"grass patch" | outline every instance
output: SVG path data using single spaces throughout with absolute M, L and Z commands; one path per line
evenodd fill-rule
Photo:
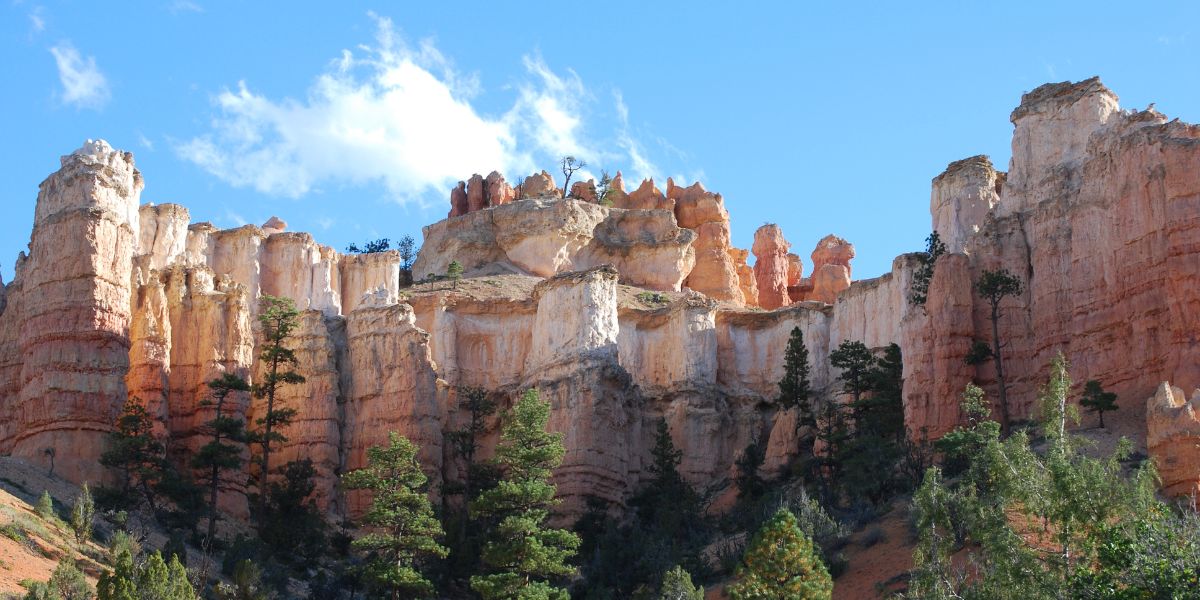
M 664 294 L 656 292 L 645 291 L 637 294 L 635 298 L 644 303 L 653 305 L 664 304 L 668 302 L 669 300 Z

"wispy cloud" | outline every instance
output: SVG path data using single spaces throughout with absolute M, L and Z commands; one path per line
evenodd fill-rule
M 234 226 L 240 227 L 248 224 L 248 221 L 240 214 L 226 208 L 225 216 L 226 220 Z
M 169 4 L 168 9 L 172 14 L 177 14 L 185 12 L 198 13 L 204 13 L 204 8 L 197 3 L 187 0 L 174 0 Z
M 155 146 L 152 140 L 151 140 L 140 131 L 139 130 L 136 134 L 138 138 L 138 143 L 144 148 L 150 151 L 154 151 Z
M 82 108 L 100 109 L 109 101 L 111 94 L 107 80 L 96 64 L 93 56 L 82 57 L 69 41 L 65 41 L 49 49 L 55 59 L 61 84 L 63 88 L 61 99 L 63 103 Z
M 209 131 L 175 146 L 180 156 L 230 184 L 281 196 L 300 197 L 331 185 L 382 184 L 396 201 L 423 204 L 430 197 L 441 199 L 452 184 L 473 174 L 501 170 L 511 181 L 538 168 L 554 164 L 559 156 L 573 154 L 595 164 L 630 160 L 641 173 L 653 169 L 625 126 L 619 139 L 610 144 L 585 143 L 589 105 L 595 99 L 576 72 L 555 73 L 539 55 L 523 57 L 524 80 L 514 85 L 517 97 L 506 111 L 492 115 L 477 109 L 471 100 L 482 93 L 478 77 L 461 72 L 429 42 L 408 45 L 388 19 L 372 15 L 378 25 L 374 43 L 347 50 L 318 77 L 302 99 L 266 97 L 244 81 L 214 97 L 218 111 Z
M 31 35 L 44 32 L 46 28 L 45 13 L 44 7 L 40 6 L 34 6 L 28 14 L 28 18 L 30 22 L 30 29 Z

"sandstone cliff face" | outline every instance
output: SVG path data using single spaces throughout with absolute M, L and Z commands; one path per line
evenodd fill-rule
M 451 193 L 453 218 L 428 226 L 414 275 L 441 274 L 452 259 L 468 268 L 460 287 L 434 281 L 400 290 L 397 253 L 345 256 L 277 222 L 228 230 L 189 221 L 186 209 L 172 205 L 138 207 L 141 179 L 128 155 L 91 142 L 41 185 L 29 256 L 18 258 L 15 279 L 0 290 L 0 450 L 48 466 L 45 447 L 56 446 L 55 471 L 78 480 L 102 477 L 94 461 L 127 394 L 146 401 L 181 465 L 205 441 L 200 428 L 211 416 L 205 382 L 227 371 L 257 378 L 255 316 L 261 294 L 288 295 L 305 312 L 293 344 L 309 381 L 285 390 L 283 400 L 301 410 L 275 463 L 306 456 L 318 466 L 317 502 L 335 514 L 362 510 L 365 498 L 339 491 L 335 476 L 364 464 L 366 450 L 397 430 L 417 442 L 434 482 L 460 476 L 462 466 L 443 442 L 444 433 L 462 425 L 457 386 L 484 386 L 505 406 L 531 387 L 552 405 L 551 429 L 564 433 L 569 452 L 557 479 L 569 513 L 579 513 L 588 494 L 620 506 L 643 477 L 656 420 L 665 418 L 685 459 L 681 472 L 695 485 L 718 494 L 730 485 L 734 459 L 750 442 L 767 443 L 766 472 L 782 470 L 795 453 L 795 414 L 779 411 L 775 401 L 788 336 L 795 326 L 803 330 L 820 401 L 837 400 L 828 352 L 844 340 L 859 340 L 876 349 L 896 342 L 903 352 L 906 427 L 936 437 L 957 425 L 962 388 L 974 379 L 996 397 L 991 365 L 967 366 L 963 360 L 973 341 L 991 337 L 987 309 L 971 288 L 983 269 L 1007 268 L 1026 283 L 1022 295 L 1005 301 L 1001 328 L 1014 417 L 1027 416 L 1052 355 L 1061 350 L 1071 359 L 1073 380 L 1098 379 L 1123 399 L 1151 397 L 1162 380 L 1190 389 L 1200 386 L 1195 337 L 1200 317 L 1200 129 L 1150 112 L 1121 111 L 1113 94 L 1091 80 L 1034 89 L 1014 113 L 1013 159 L 1006 179 L 981 156 L 954 163 L 932 183 L 930 214 L 951 251 L 937 262 L 924 307 L 908 301 L 917 257 L 902 255 L 881 278 L 851 281 L 852 244 L 830 235 L 817 245 L 808 279 L 777 227 L 756 233 L 754 269 L 746 265 L 747 252 L 729 246 L 729 217 L 720 195 L 669 181 L 665 195 L 648 180 L 630 195 L 615 178 L 613 207 L 562 198 L 548 173 L 537 174 L 512 191 L 497 173 L 472 179 Z M 1161 463 L 1168 492 L 1187 493 L 1200 482 L 1193 404 L 1168 385 L 1147 405 L 1146 447 Z M 245 515 L 246 472 L 223 481 L 222 508 Z M 232 409 L 254 419 L 261 402 L 239 396 Z M 662 291 L 664 302 L 633 301 L 642 288 Z M 485 457 L 496 441 L 496 420 L 483 443 Z
M 40 186 L 28 261 L 20 263 L 21 292 L 33 301 L 23 303 L 22 315 L 5 315 L 20 321 L 17 343 L 22 359 L 18 395 L 7 402 L 15 406 L 14 437 L 9 448 L 12 455 L 48 466 L 47 449 L 57 449 L 56 472 L 75 480 L 101 480 L 103 473 L 95 458 L 102 450 L 105 435 L 112 427 L 126 396 L 124 377 L 129 367 L 130 287 L 134 253 L 139 239 L 139 197 L 144 183 L 129 153 L 114 151 L 107 143 L 89 141 L 75 153 L 61 158 L 62 169 L 45 180 Z

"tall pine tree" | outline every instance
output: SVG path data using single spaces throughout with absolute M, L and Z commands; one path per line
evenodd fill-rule
M 280 386 L 303 383 L 306 379 L 294 369 L 298 362 L 295 352 L 284 345 L 297 326 L 299 314 L 291 298 L 263 295 L 260 301 L 260 312 L 258 318 L 261 325 L 264 341 L 259 357 L 266 365 L 266 371 L 261 382 L 253 387 L 255 397 L 266 400 L 265 414 L 256 420 L 258 428 L 249 435 L 250 440 L 260 446 L 259 493 L 259 510 L 265 510 L 268 503 L 268 486 L 272 443 L 288 441 L 279 429 L 290 424 L 296 413 L 296 409 L 277 406 L 276 397 Z
M 733 600 L 828 600 L 832 593 L 832 581 L 811 540 L 803 533 L 794 515 L 785 508 L 781 508 L 755 535 L 736 570 L 736 580 L 727 590 Z
M 561 433 L 547 433 L 546 428 L 549 417 L 549 404 L 540 400 L 536 391 L 531 389 L 524 394 L 507 416 L 495 459 L 505 474 L 496 486 L 483 492 L 471 506 L 472 516 L 492 518 L 497 524 L 489 534 L 482 557 L 490 573 L 471 577 L 471 587 L 486 600 L 532 599 L 567 600 L 570 594 L 553 583 L 574 573 L 574 568 L 566 563 L 574 556 L 581 539 L 569 530 L 549 528 L 545 523 L 556 504 L 556 487 L 549 482 L 553 470 L 559 466 L 565 453 Z
M 809 377 L 809 356 L 804 341 L 802 329 L 794 327 L 790 334 L 784 358 L 784 375 L 779 384 L 779 402 L 785 409 L 798 408 L 798 426 L 815 425 L 815 420 L 810 398 L 811 393 Z
M 361 519 L 362 524 L 370 528 L 372 532 L 354 541 L 353 546 L 369 553 L 365 575 L 374 588 L 388 592 L 393 600 L 430 597 L 434 595 L 434 585 L 420 572 L 421 560 L 433 557 L 444 558 L 448 551 L 436 541 L 443 536 L 443 529 L 435 516 L 425 488 L 427 480 L 417 460 L 417 445 L 395 432 L 389 432 L 389 446 L 368 448 L 368 467 L 345 474 L 341 479 L 346 489 L 370 490 L 372 494 L 371 506 Z
M 220 481 L 222 472 L 239 470 L 242 465 L 242 444 L 246 441 L 245 423 L 243 418 L 226 414 L 226 401 L 231 393 L 249 391 L 250 387 L 243 378 L 227 372 L 222 377 L 206 382 L 212 394 L 212 400 L 207 400 L 201 405 L 214 407 L 214 417 L 206 423 L 203 429 L 212 439 L 198 450 L 191 460 L 192 468 L 199 470 L 207 476 L 208 496 L 208 506 L 207 543 L 212 544 L 218 515 L 217 505 Z

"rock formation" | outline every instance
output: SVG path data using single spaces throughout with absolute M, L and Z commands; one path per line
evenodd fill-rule
M 570 197 L 586 202 L 597 202 L 597 188 L 594 180 L 590 179 L 587 181 L 578 181 L 571 185 L 570 193 Z
M 400 289 L 397 253 L 345 256 L 276 220 L 222 231 L 207 223 L 190 224 L 188 210 L 172 204 L 138 206 L 142 182 L 131 155 L 89 141 L 40 187 L 29 253 L 18 258 L 13 281 L 0 287 L 0 451 L 48 467 L 47 447 L 56 447 L 56 472 L 78 481 L 104 477 L 95 460 L 127 395 L 146 403 L 180 466 L 204 443 L 201 427 L 211 416 L 205 382 L 226 372 L 261 379 L 255 318 L 262 294 L 289 295 L 304 313 L 291 345 L 309 382 L 285 390 L 282 400 L 300 411 L 278 456 L 312 458 L 318 469 L 317 502 L 333 514 L 360 511 L 366 498 L 341 495 L 334 476 L 363 464 L 366 450 L 395 430 L 417 441 L 434 482 L 459 478 L 464 467 L 442 438 L 465 419 L 455 403 L 459 386 L 484 386 L 504 407 L 532 387 L 551 403 L 550 428 L 565 435 L 568 456 L 556 476 L 567 513 L 578 514 L 589 494 L 620 507 L 644 478 L 656 420 L 666 418 L 677 446 L 684 451 L 683 476 L 707 493 L 728 491 L 738 452 L 754 441 L 767 444 L 766 471 L 778 472 L 795 456 L 795 415 L 778 410 L 775 399 L 788 337 L 794 326 L 804 330 L 815 393 L 822 402 L 837 397 L 827 354 L 841 342 L 854 339 L 876 349 L 895 343 L 903 350 L 905 423 L 912 435 L 935 438 L 958 424 L 962 388 L 973 379 L 996 397 L 991 364 L 968 366 L 963 359 L 974 341 L 991 339 L 988 309 L 972 289 L 983 270 L 1005 268 L 1022 279 L 1025 291 L 1004 303 L 1001 322 L 1012 415 L 1027 417 L 1054 353 L 1066 353 L 1076 382 L 1097 379 L 1122 398 L 1147 398 L 1145 449 L 1157 458 L 1168 493 L 1190 494 L 1200 483 L 1196 397 L 1188 403 L 1180 390 L 1200 387 L 1196 342 L 1200 312 L 1200 128 L 1148 111 L 1124 111 L 1098 80 L 1038 87 L 1013 111 L 1013 157 L 1007 174 L 995 171 L 984 156 L 957 161 L 932 182 L 931 221 L 952 250 L 938 260 L 922 307 L 909 301 L 917 255 L 902 255 L 880 278 L 851 280 L 852 244 L 830 235 L 816 246 L 808 279 L 777 225 L 764 226 L 754 235 L 755 268 L 746 266 L 747 252 L 729 246 L 729 218 L 720 195 L 668 181 L 665 195 L 649 180 L 627 195 L 618 172 L 611 206 L 564 198 L 548 173 L 535 174 L 513 191 L 497 172 L 461 183 L 451 192 L 451 218 L 429 225 L 414 274 L 442 274 L 452 259 L 467 267 L 467 278 L 453 288 L 437 281 Z M 246 472 L 224 480 L 220 505 L 231 514 L 245 516 Z M 262 403 L 242 395 L 232 400 L 234 410 L 254 419 Z M 485 457 L 497 440 L 495 418 L 482 444 Z M 660 292 L 652 302 L 639 296 L 643 289 Z
M 1200 495 L 1200 389 L 1194 391 L 1189 402 L 1181 389 L 1164 381 L 1153 396 L 1148 399 L 1146 406 L 1147 434 L 1147 447 L 1156 464 L 1164 492 L 1169 495 L 1190 498 L 1196 504 Z
M 787 256 L 790 245 L 784 238 L 781 229 L 776 224 L 765 224 L 755 232 L 752 251 L 756 259 L 754 269 L 758 293 L 758 305 L 765 309 L 771 310 L 791 303 L 788 291 L 788 272 L 789 268 Z

